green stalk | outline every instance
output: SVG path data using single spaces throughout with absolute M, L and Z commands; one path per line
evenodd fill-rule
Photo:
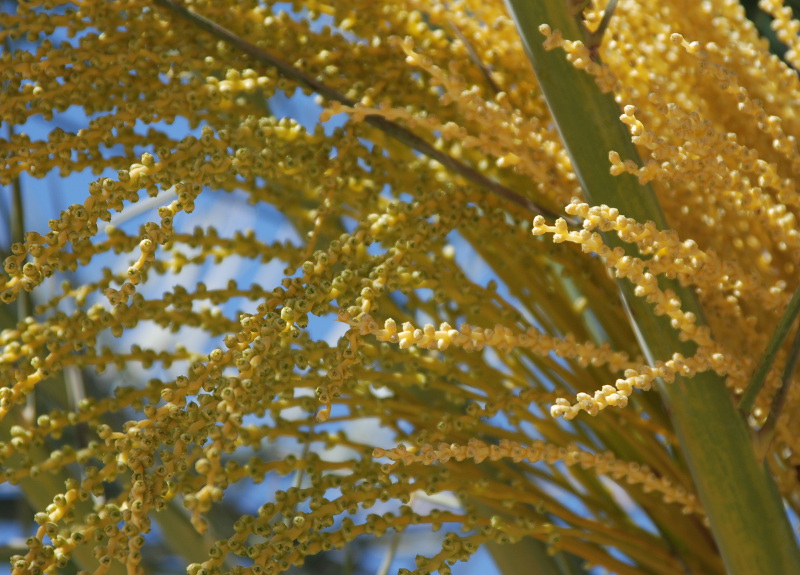
M 732 575 L 771 575 L 779 573 L 800 573 L 800 552 L 773 481 L 757 461 L 748 430 L 725 387 L 724 379 L 712 372 L 704 372 L 690 379 L 679 377 L 670 386 L 659 381 L 659 388 L 668 410 L 700 499 L 709 517 L 711 528 L 727 570 Z M 608 152 L 614 149 L 625 159 L 639 161 L 638 153 L 624 125 L 619 121 L 620 111 L 612 95 L 601 93 L 592 77 L 568 63 L 562 51 L 545 52 L 539 26 L 545 22 L 568 39 L 582 39 L 583 30 L 571 15 L 566 0 L 507 0 L 531 60 L 539 83 L 588 201 L 594 204 L 605 204 L 618 208 L 622 214 L 641 222 L 654 221 L 660 229 L 667 227 L 657 199 L 649 186 L 641 186 L 633 176 L 627 174 L 617 177 L 610 176 Z M 631 283 L 621 279 L 619 286 L 640 344 L 649 362 L 669 359 L 675 351 L 691 357 L 695 352 L 693 344 L 681 341 L 667 318 L 656 316 L 651 305 L 634 295 Z M 704 320 L 693 292 L 674 281 L 664 281 L 661 287 L 673 290 L 682 301 L 684 309 L 695 312 L 701 324 Z M 614 233 L 603 236 L 609 247 L 622 246 L 631 254 L 631 246 L 623 244 Z
M 791 328 L 800 312 L 800 287 L 795 292 L 775 329 L 761 360 L 738 404 L 739 409 L 746 417 L 752 409 L 756 399 L 763 386 L 776 358 L 779 351 L 788 335 Z

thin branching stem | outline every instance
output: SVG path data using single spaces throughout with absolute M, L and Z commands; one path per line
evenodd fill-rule
M 798 328 L 790 350 L 788 359 L 783 372 L 781 386 L 776 394 L 773 398 L 768 416 L 766 421 L 758 433 L 757 446 L 757 453 L 760 459 L 764 458 L 775 435 L 777 423 L 782 413 L 788 394 L 791 384 L 792 377 L 800 360 L 800 328 Z
M 573 219 L 562 214 L 558 214 L 544 207 L 503 185 L 485 176 L 476 170 L 438 149 L 413 132 L 390 120 L 376 114 L 369 114 L 364 117 L 365 122 L 420 153 L 434 160 L 478 186 L 534 214 L 552 218 L 563 217 L 573 223 Z M 242 38 L 231 31 L 171 0 L 154 0 L 155 3 L 188 20 L 198 27 L 227 42 L 262 63 L 274 67 L 284 76 L 316 92 L 326 99 L 338 102 L 349 107 L 356 107 L 357 103 L 283 60 L 265 51 Z
M 779 351 L 788 335 L 792 325 L 800 312 L 800 288 L 795 292 L 774 331 L 759 364 L 738 404 L 739 410 L 746 415 L 752 410 L 755 401 L 765 382 Z

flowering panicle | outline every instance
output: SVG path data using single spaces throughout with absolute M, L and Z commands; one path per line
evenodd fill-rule
M 798 281 L 798 76 L 790 66 L 769 54 L 737 3 L 621 0 L 598 54 L 545 25 L 541 39 L 617 95 L 623 121 L 643 156 L 641 164 L 609 149 L 609 171 L 653 185 L 671 228 L 633 220 L 612 207 L 588 205 L 503 2 L 406 0 L 302 3 L 192 1 L 185 5 L 241 40 L 228 43 L 176 14 L 165 0 L 86 0 L 78 3 L 22 2 L 1 14 L 0 185 L 22 187 L 27 229 L 9 239 L 0 286 L 0 481 L 18 486 L 36 509 L 32 534 L 12 558 L 13 575 L 76 569 L 95 574 L 156 572 L 159 551 L 181 556 L 190 573 L 280 573 L 360 538 L 447 528 L 439 550 L 398 564 L 403 573 L 446 573 L 489 543 L 538 544 L 620 573 L 724 572 L 669 419 L 655 394 L 635 391 L 711 369 L 725 377 L 733 397 L 742 393 Z M 696 351 L 646 361 L 618 297 L 617 280 L 629 283 Z M 768 456 L 788 505 L 799 511 L 800 418 L 782 418 Z M 795 63 L 795 24 L 780 2 L 763 2 Z M 762 423 L 789 354 L 783 349 L 751 416 Z M 697 292 L 706 321 L 659 281 L 670 277 Z M 288 79 L 258 49 L 329 90 L 311 101 L 312 85 Z M 49 221 L 37 219 L 51 205 L 41 198 L 56 179 L 65 191 Z M 631 518 L 630 500 L 652 521 L 659 536 Z M 598 23 L 604 2 L 585 10 L 587 23 Z M 452 493 L 454 505 L 430 505 L 429 498 Z M 422 144 L 411 150 L 397 133 L 410 133 Z M 792 387 L 785 408 L 792 413 L 800 398 Z M 601 234 L 615 234 L 621 243 L 610 247 Z M 686 534 L 677 557 L 673 535 Z
M 375 457 L 387 457 L 394 462 L 389 468 L 394 468 L 401 463 L 407 466 L 416 463 L 431 465 L 438 463 L 445 464 L 452 460 L 459 462 L 470 459 L 477 463 L 510 459 L 517 463 L 525 461 L 533 463 L 543 461 L 550 465 L 562 461 L 568 466 L 579 465 L 584 469 L 592 469 L 600 474 L 610 475 L 616 479 L 624 478 L 628 484 L 641 483 L 646 492 L 657 491 L 663 494 L 665 503 L 677 502 L 683 505 L 683 513 L 701 512 L 694 495 L 686 492 L 685 488 L 673 485 L 665 478 L 659 477 L 646 467 L 617 460 L 611 452 L 599 454 L 583 451 L 574 446 L 560 447 L 540 441 L 534 441 L 529 447 L 504 438 L 497 444 L 488 444 L 476 438 L 472 438 L 466 445 L 440 443 L 436 447 L 427 444 L 410 452 L 404 445 L 388 450 L 378 448 L 374 452 Z

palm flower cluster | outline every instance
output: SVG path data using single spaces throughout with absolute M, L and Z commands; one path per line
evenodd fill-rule
M 668 410 L 653 385 L 683 377 L 690 396 L 694 374 L 715 373 L 735 401 L 744 393 L 797 286 L 800 261 L 798 115 L 798 24 L 780 0 L 762 1 L 788 51 L 783 61 L 772 54 L 736 1 L 620 0 L 598 47 L 567 40 L 555 26 L 542 25 L 538 41 L 613 93 L 640 160 L 610 149 L 604 171 L 653 187 L 669 228 L 587 199 L 529 61 L 514 20 L 501 0 L 410 0 L 186 2 L 194 15 L 162 0 L 23 1 L 1 15 L 0 185 L 22 187 L 28 213 L 55 177 L 77 198 L 44 228 L 28 229 L 13 238 L 0 277 L 0 480 L 20 487 L 35 508 L 33 535 L 11 559 L 13 573 L 146 573 L 154 530 L 181 556 L 188 573 L 281 573 L 359 538 L 423 529 L 447 531 L 436 553 L 416 556 L 401 572 L 446 574 L 486 544 L 507 574 L 534 563 L 567 574 L 599 566 L 618 574 L 725 573 L 725 565 Z M 790 387 L 772 439 L 759 450 L 790 513 L 800 513 L 800 396 Z M 618 290 L 625 282 L 692 350 L 654 359 L 643 354 Z M 752 430 L 765 426 L 792 353 L 781 346 L 746 419 Z M 239 198 L 256 214 L 281 214 L 283 224 L 261 220 L 241 228 L 209 217 L 209 209 Z M 218 511 L 228 493 L 256 484 L 259 500 L 222 521 Z M 280 116 L 273 103 L 294 97 L 314 111 L 310 122 Z M 605 4 L 570 3 L 588 30 L 602 22 Z M 421 507 L 418 501 L 439 492 L 457 495 L 457 506 Z M 703 313 L 683 302 L 672 284 L 694 291 Z M 91 393 L 75 397 L 76 382 L 95 381 Z M 275 235 L 277 225 L 291 227 L 290 238 Z

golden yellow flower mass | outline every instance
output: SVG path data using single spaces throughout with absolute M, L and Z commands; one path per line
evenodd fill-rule
M 653 387 L 682 378 L 690 395 L 695 374 L 712 372 L 724 380 L 732 407 L 746 392 L 799 284 L 800 230 L 797 20 L 780 0 L 759 3 L 788 52 L 779 59 L 736 1 L 619 0 L 596 48 L 542 21 L 538 41 L 612 94 L 641 161 L 615 149 L 603 150 L 606 172 L 652 186 L 669 227 L 588 200 L 510 11 L 498 0 L 393 0 L 342 2 L 83 0 L 22 2 L 0 13 L 0 184 L 12 189 L 21 220 L 4 255 L 0 286 L 0 481 L 18 487 L 34 509 L 32 534 L 11 557 L 12 574 L 77 572 L 144 574 L 159 570 L 148 552 L 156 532 L 190 575 L 282 573 L 359 539 L 445 529 L 439 551 L 392 563 L 403 573 L 455 573 L 485 545 L 506 575 L 534 565 L 567 574 L 595 566 L 620 574 L 725 573 L 728 565 L 674 424 L 671 407 Z M 796 358 L 787 339 L 745 417 L 754 434 L 770 425 L 775 438 L 756 446 L 791 517 L 800 512 L 800 400 L 790 367 Z M 694 350 L 651 359 L 640 347 L 635 317 L 619 294 L 623 281 Z M 266 224 L 234 230 L 203 215 L 237 197 L 255 210 L 278 212 L 295 237 L 279 238 Z M 24 226 L 53 181 L 69 192 L 48 226 Z M 588 35 L 603 21 L 605 2 L 574 8 Z M 460 505 L 433 509 L 418 501 L 438 493 L 453 493 Z M 295 96 L 310 110 L 302 119 L 274 110 Z M 686 303 L 666 280 L 694 292 L 703 312 Z M 248 487 L 250 509 L 231 504 L 228 494 Z M 366 421 L 383 432 L 373 436 L 355 431 Z M 241 264 L 235 277 L 217 275 L 231 262 Z M 146 333 L 175 333 L 170 343 Z M 318 326 L 334 326 L 331 341 Z

